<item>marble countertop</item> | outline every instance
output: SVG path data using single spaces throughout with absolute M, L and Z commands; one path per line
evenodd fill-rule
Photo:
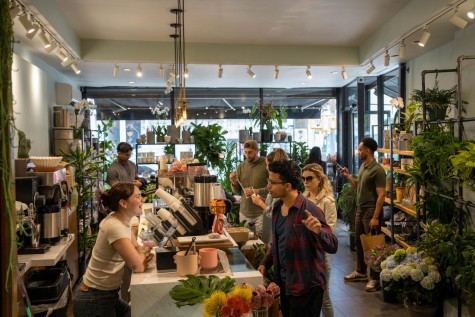
M 76 235 L 70 233 L 67 237 L 62 238 L 58 244 L 51 246 L 49 250 L 42 254 L 34 254 L 18 255 L 18 263 L 25 263 L 25 268 L 20 272 L 26 272 L 30 267 L 47 266 L 52 266 L 56 265 L 59 260 L 64 256 L 67 250 L 74 240 Z

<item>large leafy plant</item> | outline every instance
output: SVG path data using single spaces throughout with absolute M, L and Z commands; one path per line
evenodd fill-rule
M 412 95 L 412 99 L 415 103 L 422 104 L 425 100 L 426 107 L 432 109 L 438 108 L 443 109 L 455 104 L 457 91 L 456 85 L 449 89 L 441 89 L 437 80 L 433 88 L 427 88 L 423 91 L 418 89 L 414 89 Z
M 279 129 L 283 129 L 283 119 L 287 119 L 287 114 L 284 107 L 275 108 L 272 103 L 268 103 L 263 106 L 261 112 L 260 110 L 259 103 L 255 103 L 251 111 L 251 114 L 254 118 L 254 126 L 259 128 L 265 126 L 267 130 L 272 131 L 274 127 L 278 127 Z
M 223 127 L 217 124 L 210 124 L 206 126 L 199 124 L 192 123 L 193 129 L 191 133 L 194 136 L 196 149 L 195 156 L 200 162 L 206 162 L 210 167 L 221 170 L 223 168 L 224 162 L 222 158 L 227 149 L 226 147 L 227 143 L 225 137 L 228 131 L 224 130 Z
M 355 232 L 355 223 L 356 207 L 357 209 L 356 202 L 356 189 L 352 187 L 350 183 L 344 184 L 340 193 L 338 196 L 337 205 L 338 208 L 342 213 L 343 220 L 349 227 L 350 232 Z M 353 179 L 357 179 L 357 175 L 352 175 Z

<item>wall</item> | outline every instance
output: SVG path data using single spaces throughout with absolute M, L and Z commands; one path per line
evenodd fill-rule
M 55 83 L 58 82 L 68 83 L 77 88 L 77 85 L 71 82 L 60 73 L 29 53 L 18 45 L 15 45 L 14 49 L 12 73 L 12 87 L 14 103 L 13 108 L 14 113 L 15 127 L 19 130 L 24 131 L 26 135 L 32 142 L 30 156 L 48 156 L 50 152 L 50 133 L 52 125 L 52 110 L 55 105 Z M 14 143 L 15 147 L 14 152 L 15 157 L 17 157 L 17 145 L 18 143 L 17 134 L 15 131 Z

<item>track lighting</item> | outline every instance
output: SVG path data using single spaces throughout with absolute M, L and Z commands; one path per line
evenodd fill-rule
M 220 78 L 221 80 L 223 73 L 223 71 L 222 64 L 219 64 L 218 74 L 218 78 Z
M 160 64 L 159 71 L 159 75 L 162 79 L 164 76 L 164 69 L 162 64 Z
M 58 45 L 57 44 L 57 49 L 56 54 L 59 59 L 63 62 L 67 60 L 68 57 L 67 56 L 62 50 L 62 47 Z
M 136 74 L 137 77 L 142 77 L 143 75 L 143 71 L 141 65 L 142 64 L 138 64 Z
M 343 80 L 347 80 L 348 78 L 347 72 L 345 66 L 342 66 L 341 74 L 343 79 Z
M 72 63 L 71 66 L 71 67 L 75 73 L 77 75 L 81 73 L 81 71 L 78 67 L 76 63 Z
M 422 29 L 423 32 L 420 39 L 418 43 L 419 46 L 424 47 L 427 43 L 427 42 L 431 35 L 427 26 L 428 25 L 424 25 Z
M 458 7 L 459 6 L 457 6 L 454 12 L 450 18 L 449 21 L 454 25 L 461 29 L 463 29 L 468 23 L 467 21 L 457 15 Z
M 118 75 L 119 69 L 119 65 L 117 64 L 115 64 L 113 70 L 113 77 L 117 77 Z
M 402 40 L 399 47 L 399 58 L 400 60 L 405 58 L 406 56 L 406 47 L 405 42 L 406 41 Z
M 475 6 L 467 12 L 467 14 L 468 18 L 473 19 L 475 18 Z
M 70 65 L 75 61 L 72 56 L 67 56 L 66 60 L 61 63 L 62 66 L 65 67 L 69 66 Z
M 390 62 L 390 56 L 388 50 L 386 50 L 386 53 L 384 57 L 384 66 L 387 67 L 389 66 Z
M 31 23 L 32 26 L 29 31 L 29 32 L 26 33 L 26 37 L 30 39 L 30 40 L 34 38 L 34 36 L 38 33 L 39 29 L 39 25 L 34 22 Z M 33 17 L 31 15 L 30 17 L 30 21 L 34 21 Z
M 52 46 L 51 42 L 50 42 L 46 36 L 46 34 L 44 30 L 42 30 L 42 31 L 38 36 L 44 48 L 45 49 L 46 49 Z
M 12 21 L 21 11 L 21 9 L 15 4 L 17 3 L 12 3 L 12 7 L 10 9 L 10 14 Z
M 306 75 L 308 79 L 312 79 L 312 75 L 310 70 L 310 66 L 308 65 L 307 64 Z
M 279 72 L 278 65 L 275 65 L 274 74 L 274 79 L 277 80 L 279 75 Z
M 253 66 L 251 65 L 249 65 L 249 67 L 247 71 L 247 73 L 251 78 L 255 78 L 256 76 L 256 74 L 252 71 L 251 67 Z
M 23 13 L 19 18 L 20 23 L 21 23 L 27 32 L 27 34 L 35 31 L 35 27 L 32 24 L 28 18 L 28 15 L 25 13 Z
M 366 70 L 367 74 L 371 74 L 375 69 L 375 67 L 372 60 L 371 62 L 370 60 L 370 67 Z

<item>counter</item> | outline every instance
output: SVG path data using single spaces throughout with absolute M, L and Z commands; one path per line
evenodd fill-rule
M 185 278 L 178 276 L 175 272 L 167 273 L 157 273 L 154 262 L 148 268 L 144 273 L 133 273 L 130 288 L 132 317 L 138 317 L 142 316 L 150 317 L 157 316 L 166 317 L 170 316 L 177 317 L 199 317 L 203 316 L 203 305 L 185 306 L 178 309 L 169 295 L 169 292 L 173 286 L 177 285 L 179 280 Z M 227 250 L 227 254 L 232 273 L 231 277 L 236 280 L 236 285 L 245 282 L 255 286 L 263 283 L 263 277 L 256 269 L 255 271 L 236 246 Z M 225 277 L 227 274 L 214 274 L 220 277 Z
M 53 266 L 57 264 L 58 260 L 59 262 L 65 254 L 70 245 L 72 244 L 75 239 L 75 234 L 69 234 L 68 237 L 62 238 L 58 244 L 51 246 L 49 250 L 42 254 L 34 254 L 18 255 L 18 263 L 24 263 L 25 265 L 21 272 L 26 272 L 30 267 L 49 266 Z

